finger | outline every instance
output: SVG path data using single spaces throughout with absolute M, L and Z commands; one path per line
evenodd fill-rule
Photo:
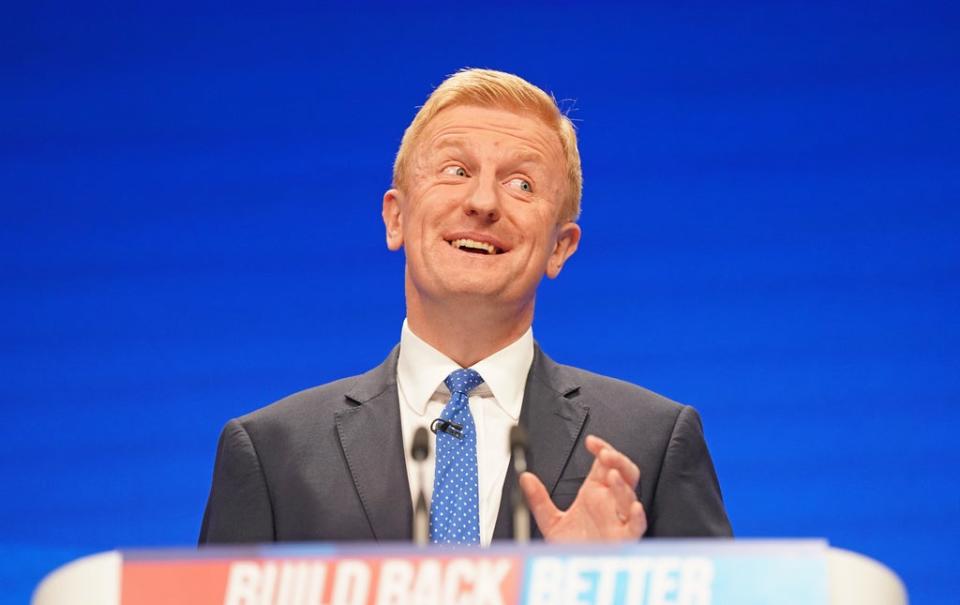
M 591 434 L 586 437 L 585 444 L 587 448 L 606 468 L 600 469 L 604 475 L 608 468 L 617 468 L 621 473 L 627 483 L 635 489 L 639 481 L 640 473 L 640 468 L 627 457 L 601 438 Z M 600 477 L 593 477 L 597 479 Z
M 552 502 L 544 485 L 536 476 L 529 472 L 523 472 L 519 477 L 519 484 L 527 501 L 528 506 L 541 532 L 546 535 L 562 514 Z
M 623 479 L 629 484 L 632 489 L 636 489 L 639 482 L 640 474 L 640 470 L 638 466 L 626 456 L 618 451 L 611 447 L 605 447 L 597 457 L 606 468 L 618 470 Z
M 609 448 L 613 449 L 611 445 L 604 440 L 590 433 L 585 440 L 585 445 L 589 452 L 595 456 L 599 455 L 600 451 L 605 448 Z
M 610 470 L 602 461 L 600 456 L 596 456 L 592 464 L 589 472 L 587 476 L 587 481 L 591 481 L 605 485 L 606 473 Z
M 588 474 L 587 479 L 600 483 L 604 483 L 606 474 L 609 469 L 603 462 L 601 454 L 605 449 L 613 449 L 608 443 L 594 435 L 588 435 L 585 440 L 585 445 L 589 452 L 595 456 L 594 461 Z
M 618 519 L 622 523 L 629 521 L 632 508 L 637 499 L 633 489 L 628 486 L 618 471 L 614 469 L 610 469 L 607 473 L 606 483 L 609 487 L 609 491 L 613 502 Z
M 638 539 L 643 536 L 647 529 L 647 521 L 644 508 L 641 502 L 637 501 L 631 506 L 629 518 L 626 525 L 626 529 L 628 536 L 634 539 Z

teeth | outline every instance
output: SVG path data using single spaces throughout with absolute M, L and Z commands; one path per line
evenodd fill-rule
M 451 245 L 457 248 L 468 248 L 482 250 L 489 254 L 495 254 L 496 248 L 492 245 L 488 243 L 476 241 L 471 239 L 463 238 L 451 241 Z

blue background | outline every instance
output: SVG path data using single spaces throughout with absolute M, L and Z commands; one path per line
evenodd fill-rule
M 294 391 L 366 369 L 381 361 L 400 335 L 403 255 L 387 252 L 378 211 L 402 131 L 434 85 L 463 65 L 512 70 L 553 92 L 579 124 L 585 177 L 582 247 L 559 279 L 542 286 L 534 334 L 554 359 L 633 381 L 700 409 L 737 535 L 825 538 L 884 561 L 904 577 L 916 605 L 956 602 L 960 504 L 958 428 L 960 161 L 960 19 L 952 3 L 593 3 L 432 3 L 265 6 L 189 2 L 118 6 L 34 1 L 5 9 L 0 26 L 0 400 L 4 409 L 0 429 L 0 601 L 20 604 L 45 572 L 79 555 L 125 546 L 186 545 L 195 541 L 208 488 L 217 436 L 224 422 Z

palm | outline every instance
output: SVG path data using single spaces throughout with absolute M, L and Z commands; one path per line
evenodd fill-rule
M 563 542 L 586 541 L 611 541 L 634 540 L 640 538 L 646 529 L 646 520 L 642 505 L 637 499 L 635 492 L 639 479 L 639 469 L 623 455 L 598 438 L 589 435 L 586 445 L 595 457 L 593 467 L 580 489 L 572 505 L 565 511 L 561 511 L 554 506 L 542 482 L 530 473 L 523 473 L 520 482 L 538 526 L 547 540 Z

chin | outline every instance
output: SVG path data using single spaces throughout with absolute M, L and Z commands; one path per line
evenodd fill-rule
M 503 286 L 494 284 L 488 281 L 470 281 L 450 284 L 445 288 L 447 296 L 466 297 L 471 296 L 486 299 L 499 299 L 503 291 Z

